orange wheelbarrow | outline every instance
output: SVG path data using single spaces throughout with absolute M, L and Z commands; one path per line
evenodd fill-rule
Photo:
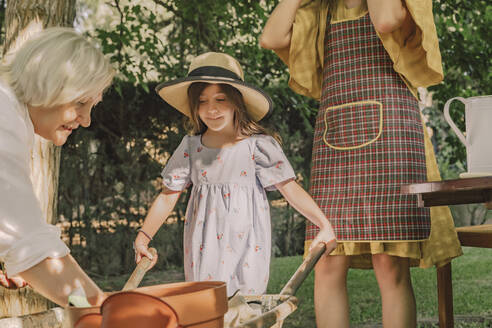
M 240 315 L 233 320 L 224 322 L 224 317 L 231 317 L 231 311 L 236 311 L 241 308 L 228 308 L 225 282 L 184 282 L 135 288 L 139 284 L 145 273 L 148 259 L 144 258 L 137 267 L 127 283 L 121 292 L 112 293 L 105 301 L 101 307 L 79 308 L 68 308 L 68 325 L 76 328 L 137 327 L 151 328 L 156 327 L 223 328 L 248 328 L 271 327 L 280 328 L 285 318 L 297 309 L 298 299 L 294 296 L 296 292 L 326 249 L 324 243 L 319 243 L 311 251 L 284 287 L 279 294 L 261 295 L 247 295 L 243 296 L 247 308 L 252 302 L 257 306 L 255 315 L 243 320 Z

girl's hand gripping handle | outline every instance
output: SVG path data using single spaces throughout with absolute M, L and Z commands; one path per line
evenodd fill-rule
M 149 257 L 145 255 L 144 257 L 141 256 L 139 261 L 137 261 L 137 265 L 132 274 L 124 286 L 122 291 L 124 291 L 137 288 L 143 278 L 145 274 L 150 268 L 154 266 L 157 259 L 157 252 L 155 248 L 145 248 L 145 252 L 151 256 Z
M 327 244 L 322 242 L 315 244 L 311 244 L 314 245 L 310 250 L 308 254 L 302 263 L 294 274 L 281 291 L 279 295 L 294 295 L 302 283 L 306 278 L 309 274 L 321 256 L 325 253 Z
M 157 262 L 157 257 L 158 259 L 157 252 L 152 248 L 148 248 L 148 244 L 138 242 L 138 237 L 137 239 L 134 243 L 133 247 L 135 252 L 135 261 L 138 265 L 143 259 L 149 260 L 150 264 L 147 270 L 151 269 Z
M 327 224 L 324 228 L 320 229 L 319 233 L 317 235 L 313 240 L 310 246 L 310 251 L 317 245 L 321 242 L 326 244 L 326 255 L 327 255 L 336 248 L 337 244 L 336 239 L 333 228 L 330 224 Z

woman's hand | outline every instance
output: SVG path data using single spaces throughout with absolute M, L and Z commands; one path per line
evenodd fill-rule
M 4 286 L 5 288 L 9 288 L 13 289 L 18 288 L 22 288 L 27 286 L 27 282 L 19 276 L 15 276 L 10 278 L 1 270 L 0 271 L 0 285 Z

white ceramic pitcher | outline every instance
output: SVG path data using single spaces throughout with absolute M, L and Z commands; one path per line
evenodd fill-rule
M 492 94 L 487 96 L 471 97 L 467 98 L 457 97 L 448 100 L 445 105 L 444 110 L 445 119 L 461 141 L 466 147 L 468 172 L 460 175 L 462 177 L 488 176 L 492 176 Z M 454 100 L 458 100 L 465 104 L 465 112 L 466 138 L 454 123 L 449 114 L 449 109 L 450 105 Z

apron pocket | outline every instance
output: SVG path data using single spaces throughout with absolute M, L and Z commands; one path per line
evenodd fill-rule
M 350 150 L 364 147 L 376 141 L 381 135 L 383 123 L 383 119 L 382 102 L 368 100 L 356 102 L 325 108 L 324 119 L 325 127 L 323 137 L 325 144 L 334 149 L 339 150 Z

